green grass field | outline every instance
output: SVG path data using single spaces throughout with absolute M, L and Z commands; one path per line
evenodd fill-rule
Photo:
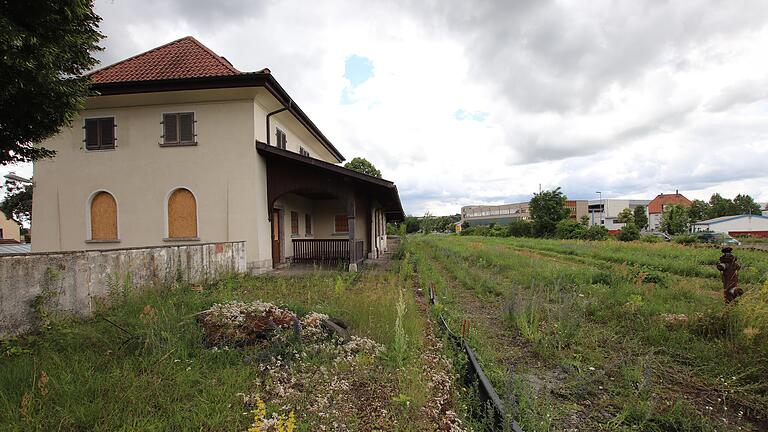
M 768 254 L 754 251 L 736 251 L 742 265 L 741 278 L 746 294 L 730 307 L 723 304 L 719 274 L 714 267 L 720 251 L 663 244 L 567 241 L 509 238 L 448 236 L 412 236 L 409 245 L 422 285 L 434 284 L 439 300 L 437 311 L 443 313 L 458 332 L 461 320 L 471 320 L 471 341 L 497 390 L 526 431 L 606 430 L 617 431 L 706 431 L 765 430 L 768 426 L 768 259 Z
M 102 307 L 92 318 L 82 320 L 64 317 L 46 317 L 43 332 L 20 339 L 3 341 L 0 347 L 0 431 L 191 431 L 246 431 L 253 420 L 252 408 L 257 397 L 265 402 L 267 412 L 285 416 L 294 411 L 298 430 L 401 430 L 406 431 L 437 430 L 447 411 L 460 411 L 450 367 L 428 330 L 427 314 L 413 296 L 412 265 L 394 262 L 389 271 L 367 271 L 355 276 L 348 273 L 326 272 L 305 276 L 230 277 L 202 287 L 179 284 L 132 293 L 134 286 L 113 295 L 111 307 Z M 346 320 L 353 335 L 369 338 L 385 347 L 381 353 L 338 358 L 334 349 L 322 352 L 303 346 L 272 346 L 269 351 L 256 347 L 208 350 L 202 343 L 202 331 L 196 322 L 196 314 L 214 304 L 233 300 L 242 301 L 260 300 L 289 308 L 300 315 L 313 311 Z

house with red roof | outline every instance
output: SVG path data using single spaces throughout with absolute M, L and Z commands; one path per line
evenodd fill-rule
M 685 207 L 691 207 L 692 202 L 676 190 L 674 194 L 667 194 L 661 193 L 648 203 L 649 229 L 652 230 L 656 230 L 659 228 L 661 221 L 661 216 L 666 208 L 671 205 L 681 205 Z
M 376 257 L 386 250 L 386 221 L 403 219 L 404 215 L 395 183 L 340 167 L 345 157 L 284 89 L 268 68 L 245 73 L 192 37 L 185 37 L 89 73 L 93 93 L 77 119 L 41 145 L 57 152 L 54 158 L 34 163 L 33 252 L 107 249 L 233 241 L 246 242 L 248 268 L 258 273 L 290 261 L 349 261 L 352 267 L 366 257 Z

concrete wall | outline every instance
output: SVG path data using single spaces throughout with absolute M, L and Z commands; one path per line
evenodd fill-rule
M 34 315 L 31 306 L 34 300 L 43 293 L 51 293 L 50 308 L 86 316 L 92 312 L 95 300 L 106 297 L 109 292 L 130 279 L 130 287 L 139 287 L 174 281 L 178 277 L 193 283 L 210 280 L 229 272 L 246 272 L 246 242 L 226 242 L 201 244 L 113 250 L 42 253 L 0 257 L 0 337 L 19 334 L 32 330 L 34 323 Z

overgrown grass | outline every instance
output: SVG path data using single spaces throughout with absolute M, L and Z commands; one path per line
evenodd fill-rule
M 199 430 L 216 431 L 246 430 L 252 419 L 238 393 L 248 393 L 259 376 L 258 368 L 250 364 L 261 355 L 255 347 L 213 351 L 203 347 L 201 330 L 196 323 L 196 314 L 219 302 L 260 300 L 284 306 L 302 315 L 310 311 L 321 312 L 345 321 L 353 334 L 368 337 L 386 346 L 386 355 L 373 359 L 368 379 L 374 385 L 394 380 L 395 390 L 407 404 L 389 400 L 398 430 L 422 430 L 425 426 L 417 410 L 430 399 L 418 354 L 423 346 L 424 318 L 419 312 L 410 289 L 410 276 L 397 268 L 388 272 L 366 272 L 360 276 L 330 272 L 297 277 L 253 277 L 233 276 L 203 287 L 178 284 L 128 294 L 132 287 L 125 287 L 114 294 L 111 307 L 102 307 L 89 319 L 62 317 L 50 320 L 46 332 L 19 339 L 4 341 L 0 353 L 0 430 L 110 430 Z M 311 424 L 299 422 L 299 430 L 312 430 Z M 351 425 L 355 419 L 344 419 Z
M 724 307 L 711 267 L 717 256 L 717 250 L 683 248 L 675 245 L 599 243 L 521 239 L 451 237 L 419 237 L 413 245 L 421 276 L 436 285 L 454 322 L 469 318 L 482 323 L 470 339 L 485 362 L 492 382 L 515 408 L 526 430 L 564 430 L 569 424 L 613 430 L 723 430 L 768 418 L 768 286 L 758 285 L 768 264 L 759 252 L 739 255 L 745 270 L 747 294 L 735 305 Z M 499 319 L 483 319 L 494 310 Z M 522 339 L 520 346 L 503 347 Z
M 566 255 L 590 258 L 616 264 L 626 263 L 651 270 L 667 272 L 682 276 L 691 277 L 719 278 L 720 274 L 714 267 L 721 253 L 719 248 L 710 246 L 685 246 L 672 243 L 620 242 L 616 241 L 596 242 L 573 240 L 557 240 L 522 238 L 506 238 L 504 239 L 494 239 L 495 243 Z M 764 283 L 768 278 L 768 258 L 764 252 L 749 250 L 737 250 L 736 253 L 743 268 L 740 277 L 744 283 Z

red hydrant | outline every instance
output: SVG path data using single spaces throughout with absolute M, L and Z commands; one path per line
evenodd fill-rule
M 732 253 L 732 247 L 726 247 L 721 250 L 723 254 L 720 258 L 719 262 L 716 266 L 718 270 L 722 273 L 724 292 L 724 298 L 726 303 L 729 303 L 738 297 L 743 294 L 743 290 L 738 287 L 738 271 L 741 265 L 737 263 L 737 259 Z

